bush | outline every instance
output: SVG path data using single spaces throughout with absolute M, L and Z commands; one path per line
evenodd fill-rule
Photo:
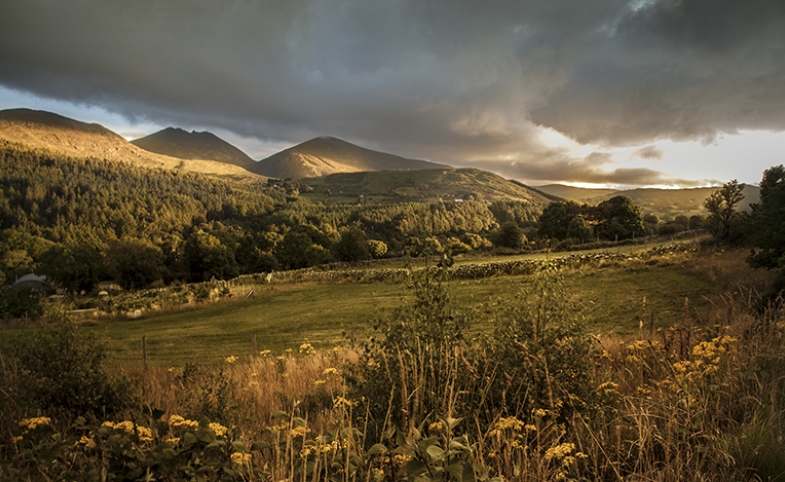
M 82 332 L 69 321 L 50 327 L 46 327 L 21 337 L 10 348 L 10 355 L 20 375 L 17 379 L 24 385 L 16 388 L 32 413 L 38 410 L 55 415 L 75 416 L 88 414 L 99 415 L 118 412 L 134 405 L 130 381 L 126 378 L 108 372 L 105 366 L 109 353 L 105 344 L 93 335 Z

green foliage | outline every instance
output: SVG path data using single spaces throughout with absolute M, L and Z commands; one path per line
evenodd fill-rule
M 709 229 L 717 240 L 721 242 L 725 242 L 730 240 L 732 233 L 732 224 L 735 218 L 740 215 L 736 212 L 736 207 L 743 198 L 743 185 L 739 184 L 736 179 L 724 184 L 724 185 L 705 199 L 704 206 L 710 213 L 707 222 Z
M 4 287 L 0 289 L 0 319 L 6 320 L 13 319 L 37 320 L 44 314 L 46 301 L 44 293 L 37 289 L 32 287 L 24 287 L 19 290 L 8 287 Z
M 517 224 L 512 221 L 503 222 L 494 238 L 494 242 L 496 245 L 512 249 L 519 249 L 524 245 L 525 237 Z
M 362 357 L 359 391 L 365 395 L 371 415 L 373 430 L 378 434 L 383 430 L 387 417 L 391 417 L 392 426 L 405 427 L 407 423 L 405 414 L 445 413 L 441 404 L 448 388 L 443 382 L 452 374 L 453 350 L 463 339 L 463 334 L 468 322 L 467 317 L 456 309 L 446 291 L 444 284 L 445 273 L 442 269 L 426 268 L 423 272 L 414 276 L 409 287 L 414 297 L 411 303 L 406 302 L 389 314 L 380 314 L 373 327 L 375 333 L 364 346 Z
M 388 251 L 388 247 L 384 241 L 374 239 L 370 239 L 367 244 L 369 252 L 374 259 L 379 259 L 383 257 Z
M 751 237 L 752 244 L 756 250 L 748 260 L 753 267 L 778 268 L 785 268 L 785 168 L 781 165 L 765 170 L 760 187 L 761 202 L 753 206 L 752 219 L 753 233 Z
M 197 229 L 186 241 L 184 247 L 184 260 L 188 268 L 190 281 L 206 281 L 212 279 L 229 279 L 238 275 L 239 271 L 231 248 L 223 243 L 214 235 Z
M 368 242 L 363 231 L 356 227 L 352 227 L 342 233 L 339 241 L 334 245 L 333 250 L 337 260 L 347 262 L 354 262 L 372 258 L 368 248 Z
M 86 243 L 78 242 L 54 247 L 42 255 L 40 271 L 61 287 L 71 293 L 88 292 L 92 291 L 96 284 L 107 276 L 107 268 L 105 256 L 94 246 Z
M 45 327 L 20 338 L 8 349 L 8 353 L 23 377 L 22 386 L 16 388 L 21 392 L 30 413 L 39 410 L 52 414 L 69 414 L 73 416 L 81 414 L 100 414 L 117 412 L 135 404 L 129 380 L 108 371 L 106 365 L 109 353 L 105 343 L 67 321 L 50 327 Z
M 140 289 L 145 288 L 162 277 L 162 269 L 164 258 L 161 249 L 148 241 L 132 238 L 125 238 L 111 244 L 107 255 L 113 277 L 124 289 Z
M 629 197 L 623 196 L 616 196 L 602 202 L 595 208 L 595 217 L 597 224 L 596 230 L 599 236 L 609 240 L 620 239 L 627 239 L 643 233 L 644 229 L 640 207 L 635 205 Z

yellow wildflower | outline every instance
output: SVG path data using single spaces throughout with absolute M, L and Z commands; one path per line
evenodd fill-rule
M 23 419 L 19 422 L 19 426 L 23 427 L 27 430 L 32 430 L 42 425 L 50 425 L 51 421 L 50 417 L 35 417 L 31 418 L 27 418 Z
M 77 443 L 77 445 L 84 445 L 86 449 L 91 449 L 96 447 L 96 444 L 93 438 L 83 435 Z
M 536 409 L 532 411 L 533 415 L 534 416 L 538 418 L 543 418 L 547 416 L 547 411 L 543 409 Z
M 175 368 L 173 367 L 169 367 L 167 370 L 167 372 L 171 373 L 174 372 Z
M 327 382 L 325 380 L 319 379 L 313 382 L 315 386 L 318 386 L 323 385 Z
M 172 437 L 165 440 L 166 443 L 170 443 L 174 445 L 176 445 L 179 443 L 180 439 L 179 437 Z
M 218 423 L 213 422 L 209 423 L 208 428 L 212 430 L 216 435 L 217 437 L 221 437 L 225 436 L 228 430 L 226 427 Z
M 190 428 L 194 429 L 198 427 L 198 422 L 190 420 L 185 419 L 181 416 L 177 415 L 172 415 L 169 420 L 169 425 L 176 428 L 183 427 L 187 429 Z
M 575 450 L 575 444 L 571 443 L 565 443 L 552 447 L 547 450 L 545 454 L 545 460 L 549 461 L 553 459 L 562 459 L 573 451 Z
M 305 427 L 302 427 L 298 426 L 293 428 L 292 428 L 290 432 L 290 436 L 293 438 L 301 437 L 305 437 L 305 436 L 309 430 Z
M 350 408 L 353 406 L 357 405 L 357 402 L 353 402 L 341 396 L 337 397 L 333 400 L 333 401 L 335 408 L 339 408 L 343 407 Z
M 430 432 L 442 432 L 444 429 L 444 424 L 440 421 L 436 421 L 438 422 L 431 423 L 428 428 Z
M 259 354 L 261 357 L 265 357 L 271 354 L 271 350 L 267 349 L 260 351 Z
M 134 426 L 133 422 L 129 421 L 122 421 L 122 422 L 115 424 L 114 427 L 115 430 L 120 430 L 124 431 L 129 434 L 133 434 L 134 432 Z
M 323 375 L 326 376 L 340 376 L 338 369 L 333 367 L 328 367 L 323 371 Z
M 285 351 L 286 354 L 291 354 L 293 351 L 293 349 L 291 348 L 287 348 Z
M 250 463 L 251 459 L 251 454 L 244 454 L 240 452 L 235 452 L 231 454 L 230 458 L 232 462 L 237 465 L 244 465 Z
M 225 357 L 225 362 L 231 364 L 235 363 L 238 359 L 238 358 L 232 355 L 226 358 Z
M 253 380 L 248 383 L 248 388 L 252 388 L 253 387 L 258 386 L 258 382 Z
M 299 353 L 303 355 L 311 355 L 315 353 L 316 351 L 313 346 L 309 343 L 304 343 L 300 345 L 299 349 Z
M 23 440 L 23 436 L 15 436 L 11 438 L 12 443 L 17 443 Z
M 537 429 L 537 427 L 535 425 L 531 424 L 527 424 L 523 426 L 526 431 L 536 431 Z

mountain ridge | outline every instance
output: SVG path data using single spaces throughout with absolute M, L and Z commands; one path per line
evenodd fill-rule
M 368 149 L 334 137 L 324 136 L 311 139 L 286 149 L 261 160 L 253 167 L 253 172 L 271 177 L 298 179 L 317 177 L 339 173 L 374 171 L 442 168 L 448 166 L 428 161 L 406 158 L 397 155 Z
M 257 162 L 238 148 L 210 132 L 204 131 L 200 132 L 194 131 L 189 132 L 177 127 L 168 127 L 155 133 L 130 141 L 134 145 L 148 151 L 181 159 L 192 160 L 197 159 L 210 160 L 235 165 L 251 171 Z

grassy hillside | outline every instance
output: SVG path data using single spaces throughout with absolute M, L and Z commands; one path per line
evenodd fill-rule
M 353 203 L 379 204 L 411 201 L 434 202 L 441 200 L 471 199 L 486 200 L 509 199 L 529 202 L 541 206 L 547 205 L 552 199 L 523 185 L 509 181 L 493 173 L 476 169 L 450 169 L 419 170 L 348 173 L 334 174 L 318 178 L 305 179 L 300 182 L 306 188 L 302 194 L 313 200 L 330 204 Z
M 250 170 L 256 165 L 255 161 L 239 149 L 209 132 L 188 132 L 178 128 L 169 127 L 163 130 L 141 138 L 131 141 L 131 143 L 148 151 L 181 159 L 195 160 L 200 159 L 221 162 L 237 166 Z
M 704 200 L 720 187 L 673 189 L 642 188 L 626 190 L 600 189 L 590 189 L 554 184 L 543 186 L 538 186 L 537 189 L 549 194 L 573 201 L 595 205 L 612 197 L 622 195 L 629 197 L 635 204 L 641 206 L 643 214 L 652 213 L 664 219 L 671 218 L 680 215 L 706 215 L 707 213 L 703 205 Z M 744 185 L 744 198 L 739 208 L 744 211 L 749 211 L 749 205 L 760 201 L 759 190 L 758 186 Z
M 443 166 L 439 164 L 421 160 L 410 159 L 387 153 L 370 150 L 333 137 L 319 137 L 282 151 L 262 160 L 253 168 L 255 172 L 272 177 L 284 179 L 288 178 L 297 179 L 323 176 L 335 173 L 394 170 L 421 169 L 430 169 Z
M 117 134 L 97 124 L 89 124 L 48 112 L 25 109 L 0 110 L 0 139 L 20 144 L 29 149 L 44 149 L 56 154 L 81 158 L 89 157 L 114 161 L 122 161 L 139 167 L 172 170 L 197 173 L 246 182 L 259 182 L 265 179 L 240 167 L 225 163 L 208 160 L 194 160 L 187 162 L 177 158 L 150 152 L 132 144 Z

